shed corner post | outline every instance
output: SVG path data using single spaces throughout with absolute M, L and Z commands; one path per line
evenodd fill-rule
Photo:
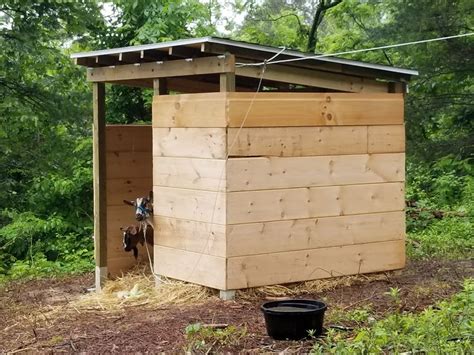
M 96 291 L 100 291 L 108 275 L 107 264 L 107 214 L 106 191 L 106 145 L 105 102 L 105 83 L 101 82 L 93 82 L 93 176 L 94 198 L 94 252 L 96 265 L 95 272 L 95 281 Z
M 219 82 L 220 84 L 220 92 L 236 92 L 235 71 L 235 56 L 226 52 L 225 57 L 225 63 L 226 71 L 220 74 Z
M 220 86 L 220 92 L 226 93 L 229 92 L 236 92 L 235 67 L 235 56 L 226 52 L 225 56 L 226 64 L 229 68 L 229 71 L 220 74 L 219 80 Z M 220 289 L 219 292 L 219 296 L 221 300 L 227 301 L 234 300 L 236 294 L 236 290 L 232 289 Z M 225 263 L 226 267 L 225 274 L 226 284 L 227 282 L 227 270 L 228 260 L 226 255 L 226 261 Z M 226 135 L 228 134 L 226 128 Z M 226 239 L 227 237 L 227 231 L 226 233 Z M 226 212 L 227 215 L 227 209 Z

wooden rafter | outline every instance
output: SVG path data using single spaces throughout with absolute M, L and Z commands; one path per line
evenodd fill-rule
M 264 79 L 277 82 L 293 84 L 312 87 L 324 88 L 347 92 L 388 92 L 388 87 L 387 83 L 365 78 L 321 71 L 308 69 L 291 67 L 282 65 L 271 65 L 266 67 L 264 75 Z M 249 66 L 236 68 L 236 75 L 239 76 L 254 78 L 260 78 L 261 74 L 261 67 Z

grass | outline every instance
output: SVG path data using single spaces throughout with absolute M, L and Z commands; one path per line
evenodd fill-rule
M 198 323 L 194 323 L 187 326 L 185 330 L 186 344 L 186 352 L 203 352 L 208 353 L 212 350 L 216 351 L 220 348 L 239 344 L 241 339 L 246 336 L 247 332 L 246 327 L 240 327 L 224 325 L 219 327 L 205 325 Z
M 441 354 L 445 353 L 460 354 L 471 353 L 474 346 L 474 280 L 466 279 L 463 290 L 449 300 L 440 302 L 436 306 L 427 308 L 419 314 L 405 313 L 396 312 L 380 320 L 375 320 L 370 313 L 370 309 L 361 309 L 348 312 L 346 317 L 341 317 L 345 321 L 358 321 L 365 325 L 354 333 L 341 332 L 335 329 L 330 329 L 326 336 L 316 341 L 312 350 L 313 354 L 325 354 L 330 353 L 347 354 L 396 353 L 406 353 Z M 396 303 L 397 296 L 395 291 L 389 293 Z
M 469 216 L 464 217 L 447 217 L 432 223 L 427 227 L 416 230 L 408 233 L 407 237 L 408 245 L 407 252 L 410 259 L 415 260 L 419 260 L 435 258 L 450 259 L 459 259 L 472 257 L 474 249 L 474 219 Z

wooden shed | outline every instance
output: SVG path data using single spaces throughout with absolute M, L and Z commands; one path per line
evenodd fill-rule
M 133 257 L 122 250 L 120 226 L 134 222 L 133 211 L 121 201 L 154 191 L 154 270 L 156 274 L 200 284 L 224 291 L 264 285 L 278 284 L 344 275 L 399 269 L 405 265 L 405 237 L 404 198 L 405 162 L 404 96 L 407 82 L 416 71 L 331 57 L 306 59 L 310 54 L 212 37 L 202 38 L 74 54 L 77 64 L 87 66 L 87 79 L 93 83 L 94 115 L 94 181 L 96 280 L 98 289 L 106 277 L 120 274 L 135 264 Z M 105 83 L 143 87 L 154 89 L 152 126 L 105 126 Z M 276 59 L 299 59 L 278 64 L 256 65 L 280 52 Z

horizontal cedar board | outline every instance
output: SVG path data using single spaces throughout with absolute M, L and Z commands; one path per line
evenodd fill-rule
M 264 254 L 231 258 L 227 259 L 227 289 L 239 289 L 267 285 L 280 284 L 363 273 L 367 273 L 391 270 L 403 268 L 405 264 L 405 246 L 403 240 L 351 245 L 345 246 L 268 254 Z
M 219 257 L 197 253 L 155 245 L 154 254 L 155 261 L 154 265 L 156 274 L 176 279 L 194 283 L 209 287 L 225 290 L 226 268 L 226 258 Z
M 226 217 L 225 204 L 225 193 L 200 190 L 183 189 L 166 187 L 154 186 L 154 212 L 155 216 L 159 216 L 177 218 L 210 223 L 221 224 L 225 224 Z
M 152 129 L 150 125 L 106 125 L 106 152 L 151 152 L 152 148 Z
M 153 127 L 227 127 L 226 114 L 226 93 L 206 93 L 204 94 L 190 94 L 154 96 L 153 101 Z
M 229 128 L 227 142 L 230 156 L 308 156 L 331 155 L 354 154 L 363 154 L 367 153 L 367 126 L 353 126 L 351 127 L 285 127 L 263 128 L 244 128 L 240 130 L 236 128 Z
M 153 128 L 153 156 L 182 157 L 204 158 L 225 159 L 226 155 L 226 128 Z
M 206 74 L 216 74 L 228 72 L 233 72 L 235 66 L 234 57 L 207 57 L 203 58 L 193 58 L 192 62 L 185 59 L 160 62 L 155 61 L 143 63 L 139 65 L 131 64 L 127 64 L 109 67 L 103 67 L 89 68 L 87 71 L 87 80 L 95 82 L 135 81 L 139 79 L 146 79 L 189 76 Z
M 228 121 L 229 127 L 240 127 L 245 119 L 244 127 L 300 126 L 369 125 L 403 124 L 404 116 L 403 94 L 378 93 L 374 94 L 336 93 L 257 93 L 259 94 L 237 92 L 228 94 Z
M 405 213 L 401 211 L 393 212 L 344 216 L 316 218 L 231 225 L 227 226 L 227 256 L 230 257 L 320 248 L 404 239 L 405 235 Z
M 234 192 L 227 192 L 227 224 L 234 224 L 281 220 L 359 214 L 398 211 L 404 210 L 404 183 L 383 183 L 381 184 L 369 184 L 303 188 Z
M 161 157 L 155 156 L 153 159 L 153 185 L 160 186 L 184 188 L 201 190 L 220 191 L 225 191 L 226 183 L 226 169 L 225 165 L 226 161 L 222 159 L 208 159 L 192 158 L 170 157 Z
M 155 216 L 154 220 L 155 230 L 155 244 L 171 248 L 178 249 L 217 256 L 226 257 L 226 243 L 225 226 L 223 225 L 179 219 Z
M 106 156 L 106 175 L 107 179 L 128 178 L 143 178 L 152 176 L 152 157 L 151 152 L 109 152 Z
M 237 191 L 271 189 L 301 187 L 322 186 L 390 182 L 401 182 L 405 180 L 405 155 L 401 153 L 394 153 L 390 154 L 373 154 L 297 157 L 266 157 L 232 158 L 227 161 L 227 191 Z
M 388 125 L 386 126 L 372 126 L 368 127 L 368 153 L 393 152 L 405 152 L 405 129 L 404 125 Z
M 153 127 L 240 127 L 245 118 L 244 127 L 299 126 L 370 125 L 403 124 L 404 115 L 403 95 L 391 93 L 364 93 L 260 93 L 256 94 L 252 93 L 235 92 L 227 93 L 187 94 L 167 96 L 155 96 L 153 106 Z
M 148 196 L 149 192 L 152 191 L 152 185 L 153 185 L 151 176 L 146 178 L 129 178 L 111 179 L 107 179 L 106 187 L 107 193 L 107 206 L 120 205 L 124 205 L 123 199 L 130 200 L 135 200 L 137 197 Z M 133 209 L 129 206 L 128 206 L 131 210 Z

